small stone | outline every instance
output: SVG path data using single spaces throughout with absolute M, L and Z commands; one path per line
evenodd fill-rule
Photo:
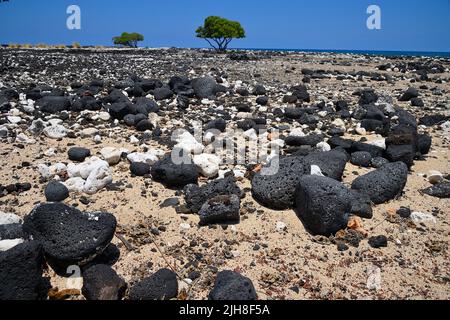
M 146 163 L 140 162 L 132 162 L 130 166 L 130 172 L 136 176 L 144 176 L 150 173 L 150 165 Z
M 83 270 L 83 283 L 82 292 L 87 300 L 121 300 L 125 293 L 127 286 L 126 282 L 119 276 L 117 274 L 110 266 L 102 264 L 98 264 Z
M 427 173 L 428 181 L 432 184 L 438 184 L 442 182 L 443 182 L 444 178 L 442 173 L 438 171 L 434 170 L 432 170 Z
M 45 196 L 47 201 L 50 202 L 60 202 L 68 198 L 69 196 L 69 191 L 67 187 L 63 184 L 61 183 L 56 181 L 52 181 L 46 186 L 45 191 Z
M 161 269 L 151 276 L 144 279 L 140 281 L 131 287 L 129 295 L 130 300 L 169 300 L 173 298 L 177 297 L 178 291 L 178 283 L 176 274 L 172 271 L 168 269 Z
M 400 207 L 397 211 L 396 213 L 402 218 L 410 218 L 411 214 L 411 210 L 409 208 L 405 207 Z
M 79 147 L 72 147 L 74 148 L 70 148 L 68 152 L 68 156 L 71 161 L 80 162 L 84 162 L 86 158 L 90 156 L 91 154 L 90 150 L 85 148 Z
M 215 224 L 221 223 L 225 224 L 229 224 L 238 223 L 240 219 L 239 211 L 240 207 L 240 199 L 236 195 L 232 194 L 230 195 L 222 195 L 209 199 L 202 207 L 199 212 L 200 220 L 200 225 Z
M 257 300 L 257 296 L 256 291 L 250 279 L 236 272 L 227 270 L 219 273 L 216 279 L 213 290 L 210 292 L 209 297 L 210 300 L 231 300 L 240 301 L 253 300 Z
M 387 247 L 387 240 L 386 236 L 382 235 L 378 236 L 377 236 L 369 238 L 368 242 L 371 247 L 376 248 Z

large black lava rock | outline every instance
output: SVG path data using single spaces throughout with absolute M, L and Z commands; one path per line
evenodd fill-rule
M 386 150 L 386 158 L 391 162 L 396 162 L 400 161 L 404 163 L 410 168 L 414 163 L 415 151 L 413 145 L 389 145 Z
M 333 179 L 326 177 L 308 175 L 301 178 L 296 189 L 295 196 L 295 210 L 297 214 L 302 221 L 308 231 L 315 235 L 321 235 L 328 236 L 347 227 L 348 220 L 352 207 L 352 195 L 349 189 L 339 182 Z
M 200 225 L 204 226 L 210 224 L 234 224 L 239 223 L 240 217 L 239 211 L 240 209 L 240 198 L 233 194 L 231 195 L 220 195 L 210 199 L 205 202 L 199 212 L 200 220 Z
M 387 164 L 376 170 L 355 179 L 352 184 L 352 189 L 358 190 L 368 195 L 374 204 L 380 204 L 393 199 L 402 192 L 407 182 L 408 168 L 404 162 L 396 162 Z
M 82 162 L 84 162 L 85 159 L 91 155 L 91 153 L 89 149 L 81 147 L 71 147 L 68 152 L 68 156 L 71 161 Z
M 178 283 L 176 274 L 172 271 L 168 269 L 161 269 L 151 276 L 144 279 L 140 281 L 131 287 L 129 294 L 130 300 L 169 300 L 173 298 L 177 297 L 178 291 Z
M 60 202 L 64 200 L 69 197 L 69 191 L 67 187 L 65 185 L 60 182 L 56 181 L 51 181 L 46 187 L 44 192 L 45 194 L 46 200 L 49 202 Z
M 189 184 L 197 184 L 199 174 L 197 167 L 193 164 L 175 164 L 172 160 L 170 154 L 154 164 L 151 169 L 151 174 L 154 181 L 160 182 L 166 186 L 170 188 L 182 188 Z
M 42 278 L 43 268 L 45 262 L 41 246 L 35 241 L 31 241 L 20 244 L 4 252 L 0 252 L 0 300 L 37 300 L 46 299 L 48 290 L 50 288 L 48 280 Z
M 38 100 L 36 104 L 38 106 L 40 106 L 40 110 L 43 112 L 54 114 L 62 111 L 69 110 L 71 106 L 70 100 L 66 97 L 58 96 L 44 96 L 44 97 Z
M 99 264 L 92 266 L 83 271 L 83 283 L 82 292 L 87 300 L 121 300 L 125 293 L 127 286 L 126 282 L 109 266 L 104 264 Z
M 306 171 L 310 172 L 310 166 L 315 165 L 319 167 L 324 175 L 331 178 L 339 181 L 342 180 L 343 173 L 345 169 L 346 164 L 349 159 L 347 154 L 339 150 L 332 150 L 325 152 L 314 152 L 307 155 L 304 159 L 304 163 L 308 166 Z
M 103 212 L 85 213 L 61 203 L 45 203 L 37 206 L 25 217 L 23 226 L 24 232 L 30 236 L 35 240 L 42 244 L 47 260 L 57 271 L 70 265 L 83 265 L 90 261 L 103 252 L 110 242 L 114 235 L 116 227 L 116 219 L 112 214 Z
M 307 171 L 303 158 L 298 156 L 291 156 L 280 159 L 277 166 L 278 158 L 274 159 L 267 168 L 264 168 L 252 178 L 252 195 L 258 202 L 267 207 L 276 210 L 285 210 L 293 207 L 295 189 L 300 179 Z
M 233 300 L 238 301 L 257 300 L 257 296 L 256 291 L 251 280 L 248 278 L 234 271 L 227 270 L 219 273 L 218 274 L 215 281 L 214 287 L 209 295 L 209 300 Z
M 235 177 L 231 175 L 227 175 L 224 179 L 217 179 L 210 182 L 200 187 L 198 185 L 192 184 L 186 186 L 183 191 L 185 195 L 185 199 L 187 208 L 193 213 L 198 213 L 204 203 L 208 200 L 217 196 L 222 195 L 231 195 L 233 194 L 240 198 L 242 197 L 243 193 L 241 189 L 237 186 Z

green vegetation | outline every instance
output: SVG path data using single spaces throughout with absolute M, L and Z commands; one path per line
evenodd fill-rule
M 137 48 L 138 41 L 139 42 L 144 40 L 144 36 L 138 33 L 129 33 L 125 32 L 120 36 L 114 37 L 113 40 L 114 45 L 126 46 L 127 47 Z
M 199 27 L 196 31 L 196 37 L 205 39 L 208 42 L 210 46 L 219 51 L 225 51 L 232 40 L 240 38 L 245 38 L 245 31 L 239 22 L 235 21 L 231 21 L 221 17 L 217 16 L 210 16 L 205 19 L 204 25 Z

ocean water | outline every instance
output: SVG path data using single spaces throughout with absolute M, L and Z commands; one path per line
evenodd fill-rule
M 362 50 L 331 50 L 309 49 L 267 49 L 244 48 L 235 50 L 267 51 L 297 52 L 320 53 L 337 53 L 348 54 L 369 55 L 398 57 L 401 56 L 428 57 L 433 57 L 450 58 L 450 52 L 430 52 L 408 51 L 384 51 Z

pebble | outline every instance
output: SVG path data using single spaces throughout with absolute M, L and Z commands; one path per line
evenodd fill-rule
M 432 184 L 438 184 L 442 182 L 443 182 L 444 178 L 442 173 L 438 171 L 434 170 L 432 170 L 427 173 L 427 175 L 428 181 Z

